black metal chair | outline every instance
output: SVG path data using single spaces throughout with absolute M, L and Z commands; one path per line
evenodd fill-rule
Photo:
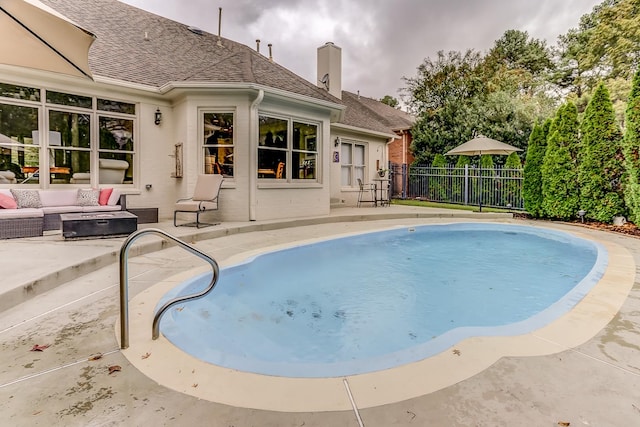
M 376 204 L 376 184 L 364 184 L 361 178 L 356 178 L 359 186 L 359 190 L 357 203 L 357 207 L 360 207 L 362 203 L 371 203 L 374 207 Z

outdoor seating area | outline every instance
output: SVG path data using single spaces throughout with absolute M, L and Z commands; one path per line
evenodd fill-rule
M 378 206 L 389 206 L 391 199 L 391 180 L 387 178 L 377 178 L 372 180 L 372 183 L 363 183 L 362 178 L 357 179 L 359 189 L 357 203 L 357 207 L 360 207 L 365 204 L 377 207 Z
M 7 189 L 0 189 L 0 239 L 31 237 L 42 236 L 44 231 L 57 230 L 61 228 L 61 214 L 74 213 L 87 213 L 121 211 L 126 209 L 126 196 L 117 189 L 112 188 L 94 189 L 74 189 L 61 190 Z

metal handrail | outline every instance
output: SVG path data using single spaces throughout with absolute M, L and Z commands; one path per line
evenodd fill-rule
M 200 298 L 208 294 L 216 285 L 219 275 L 219 267 L 216 261 L 208 255 L 160 229 L 148 228 L 149 229 L 139 230 L 129 235 L 123 244 L 120 251 L 119 265 L 120 269 L 120 310 L 121 350 L 129 347 L 128 297 L 128 251 L 131 244 L 140 237 L 146 234 L 157 234 L 176 243 L 183 248 L 204 260 L 210 264 L 213 271 L 213 275 L 210 283 L 204 290 L 198 293 L 174 298 L 164 303 L 155 314 L 152 327 L 152 340 L 158 339 L 159 333 L 159 326 L 162 315 L 173 305 L 182 302 Z

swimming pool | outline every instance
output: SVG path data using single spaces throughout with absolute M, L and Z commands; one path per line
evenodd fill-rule
M 429 357 L 470 336 L 522 334 L 543 326 L 566 312 L 583 297 L 602 275 L 607 262 L 606 253 L 598 244 L 560 232 L 520 226 L 489 224 L 451 224 L 433 226 L 409 227 L 330 240 L 268 253 L 222 270 L 219 284 L 209 297 L 184 304 L 169 311 L 161 323 L 162 333 L 177 346 L 196 357 L 218 365 L 249 372 L 294 377 L 327 377 L 349 375 L 385 369 Z M 208 279 L 202 276 L 187 282 L 166 295 L 164 299 L 203 287 Z M 414 242 L 422 249 L 415 252 Z

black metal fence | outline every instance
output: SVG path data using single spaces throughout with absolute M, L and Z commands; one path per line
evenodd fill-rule
M 447 167 L 418 167 L 396 164 L 392 164 L 390 168 L 391 174 L 391 189 L 393 198 L 410 199 L 416 199 L 457 204 L 472 205 L 478 205 L 501 208 L 510 208 L 516 210 L 525 210 L 522 195 L 523 169 L 509 169 L 501 167 L 483 168 L 480 175 L 480 168 L 469 166 L 463 168 Z

